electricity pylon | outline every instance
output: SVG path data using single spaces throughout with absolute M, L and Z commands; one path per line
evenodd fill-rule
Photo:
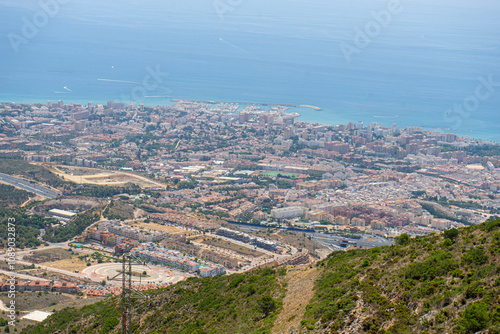
M 122 259 L 122 271 L 110 279 L 111 280 L 121 275 L 122 286 L 121 301 L 121 306 L 122 307 L 118 308 L 115 303 L 115 306 L 121 314 L 122 318 L 122 334 L 129 334 L 136 333 L 139 329 L 140 326 L 138 326 L 135 332 L 132 332 L 132 298 L 150 298 L 146 295 L 139 291 L 133 289 L 132 284 L 132 268 L 133 264 L 132 259 L 138 260 L 130 254 L 125 254 L 124 252 Z

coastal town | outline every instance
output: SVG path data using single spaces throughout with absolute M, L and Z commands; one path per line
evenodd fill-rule
M 179 101 L 171 106 L 157 107 L 109 102 L 105 105 L 66 105 L 61 101 L 54 103 L 25 105 L 7 104 L 0 105 L 1 119 L 0 156 L 15 157 L 48 167 L 69 180 L 81 184 L 112 185 L 125 171 L 144 178 L 141 186 L 157 190 L 159 197 L 146 199 L 147 204 L 167 207 L 176 211 L 213 215 L 232 221 L 293 226 L 327 230 L 366 231 L 391 237 L 403 231 L 418 234 L 465 224 L 477 224 L 496 214 L 500 203 L 496 194 L 500 188 L 499 157 L 487 151 L 498 152 L 498 145 L 452 134 L 429 132 L 416 127 L 397 128 L 396 124 L 389 128 L 375 124 L 351 123 L 332 126 L 300 122 L 295 113 L 287 113 L 287 107 L 275 106 L 268 110 L 251 105 L 241 110 L 238 104 L 185 102 Z M 74 167 L 80 167 L 89 175 L 77 176 Z M 432 211 L 425 210 L 428 204 Z
M 361 121 L 332 125 L 306 123 L 286 105 L 263 105 L 181 100 L 167 106 L 146 106 L 134 103 L 81 104 L 47 103 L 22 104 L 0 103 L 0 182 L 12 190 L 29 193 L 20 204 L 29 216 L 47 220 L 35 230 L 37 243 L 19 259 L 26 270 L 16 283 L 21 290 L 78 292 L 93 297 L 120 294 L 120 258 L 125 252 L 132 255 L 143 273 L 134 278 L 134 284 L 150 288 L 160 288 L 192 276 L 206 277 L 283 264 L 303 264 L 318 261 L 333 251 L 390 245 L 401 235 L 417 236 L 480 223 L 500 216 L 500 148 L 498 144 L 447 133 L 438 133 L 415 127 L 398 128 L 397 124 L 387 127 L 374 123 L 365 124 Z M 59 253 L 45 258 L 39 254 L 51 248 L 59 249 Z M 69 269 L 58 262 L 65 261 L 82 262 Z M 51 271 L 57 274 L 51 281 L 45 276 Z
M 25 105 L 7 104 L 0 105 L 2 132 L 0 140 L 0 156 L 17 157 L 67 174 L 74 167 L 94 168 L 94 177 L 67 177 L 77 183 L 99 184 L 99 173 L 116 171 L 137 173 L 154 182 L 145 186 L 159 191 L 159 196 L 148 200 L 148 204 L 168 206 L 179 212 L 207 213 L 235 221 L 305 227 L 316 229 L 370 232 L 391 236 L 403 231 L 423 233 L 459 225 L 479 223 L 495 214 L 500 206 L 495 192 L 500 189 L 499 156 L 487 156 L 481 148 L 489 145 L 499 150 L 497 145 L 483 141 L 427 131 L 412 127 L 398 129 L 395 123 L 391 128 L 360 122 L 330 126 L 297 121 L 298 114 L 286 114 L 287 108 L 277 106 L 267 110 L 251 105 L 241 111 L 238 104 L 215 104 L 179 101 L 173 106 L 157 107 L 109 102 L 105 105 L 66 105 L 61 101 L 54 103 Z M 441 214 L 433 215 L 420 206 L 426 202 Z

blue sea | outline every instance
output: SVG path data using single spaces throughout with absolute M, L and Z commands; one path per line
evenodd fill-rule
M 143 102 L 148 105 L 170 104 L 170 99 L 238 101 L 316 105 L 324 110 L 296 109 L 304 121 L 335 125 L 352 121 L 375 122 L 388 126 L 395 122 L 398 127 L 415 126 L 500 142 L 500 2 L 496 0 L 393 0 L 389 1 L 369 0 L 337 1 L 323 0 L 0 0 L 0 102 L 41 102 L 62 100 L 66 103 L 105 103 L 110 100 Z

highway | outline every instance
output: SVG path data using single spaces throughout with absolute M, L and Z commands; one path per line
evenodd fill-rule
M 0 182 L 8 184 L 13 186 L 36 194 L 44 197 L 51 198 L 55 198 L 59 196 L 59 194 L 49 189 L 27 181 L 14 177 L 1 173 L 0 174 Z
M 4 270 L 0 270 L 0 274 L 2 274 L 11 277 L 15 277 L 19 279 L 28 280 L 34 280 L 47 281 L 51 281 L 49 280 L 44 278 L 40 278 L 35 276 L 23 274 L 21 274 L 11 271 Z

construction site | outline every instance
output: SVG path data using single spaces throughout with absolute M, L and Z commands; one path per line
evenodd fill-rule
M 161 189 L 165 188 L 165 185 L 153 181 L 149 179 L 133 173 L 132 171 L 116 171 L 104 170 L 97 168 L 90 168 L 86 167 L 54 165 L 55 166 L 50 166 L 50 170 L 63 179 L 79 184 L 105 185 L 108 186 L 123 186 L 127 184 L 135 184 L 145 189 L 150 188 Z

